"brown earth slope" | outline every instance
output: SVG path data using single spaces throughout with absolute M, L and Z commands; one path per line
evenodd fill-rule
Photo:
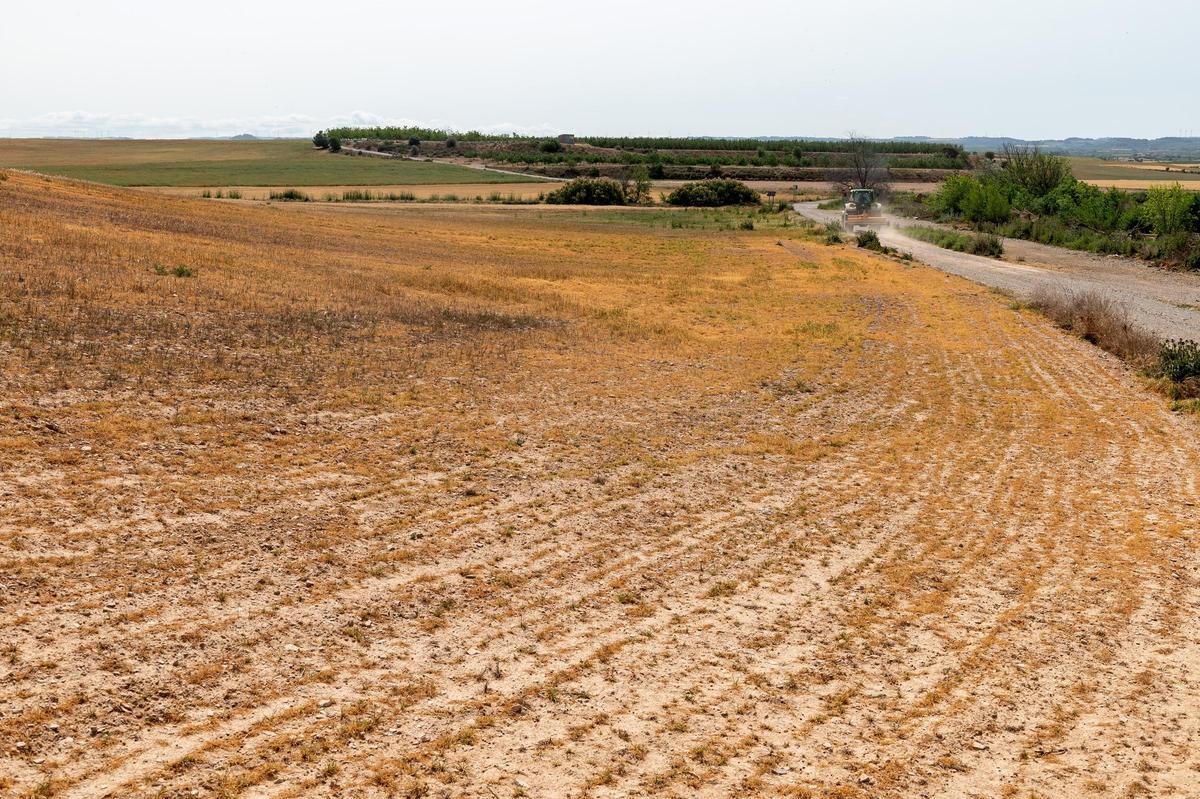
M 1111 359 L 962 279 L 820 242 L 796 227 L 751 231 L 669 228 L 650 213 L 632 217 L 526 208 L 234 207 L 10 174 L 0 185 L 0 793 L 16 796 L 479 796 L 1182 796 L 1200 793 L 1200 631 L 1196 559 L 1200 438 L 1194 418 L 1172 416 Z

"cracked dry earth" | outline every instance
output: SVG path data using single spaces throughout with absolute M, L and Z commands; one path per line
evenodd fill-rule
M 0 185 L 0 447 L 0 795 L 73 797 L 553 797 L 670 796 L 931 797 L 1194 796 L 1200 793 L 1200 636 L 1195 538 L 1200 529 L 1196 419 L 1172 414 L 1115 360 L 972 284 L 933 270 L 822 243 L 801 226 L 770 230 L 672 229 L 654 216 L 521 208 L 332 208 L 203 203 L 10 173 Z

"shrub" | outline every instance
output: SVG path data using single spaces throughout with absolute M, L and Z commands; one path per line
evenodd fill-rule
M 339 152 L 341 149 L 341 140 L 336 137 L 328 137 L 328 149 L 332 152 Z
M 650 197 L 651 182 L 649 176 L 649 172 L 645 166 L 639 164 L 632 167 L 629 174 L 630 184 L 626 190 L 626 198 L 629 203 L 638 204 L 648 201 Z
M 1140 368 L 1150 368 L 1159 361 L 1163 347 L 1157 337 L 1131 321 L 1124 307 L 1110 296 L 1096 291 L 1077 291 L 1041 286 L 1032 294 L 1031 305 L 1045 314 L 1055 323 Z
M 1011 215 L 1011 207 L 1008 200 L 994 183 L 981 183 L 975 180 L 960 203 L 963 217 L 969 221 L 976 222 L 1000 223 L 1008 220 Z
M 547 195 L 546 202 L 554 204 L 604 205 L 623 205 L 625 201 L 625 194 L 620 183 L 608 178 L 576 178 Z
M 408 139 L 408 145 L 411 147 L 419 147 L 421 143 L 420 137 L 413 136 Z
M 1043 197 L 1052 191 L 1071 175 L 1069 163 L 1061 157 L 1042 152 L 1036 147 L 1026 147 L 1005 145 L 1003 149 L 1004 164 L 1003 179 L 1016 188 L 1035 198 Z
M 229 190 L 226 196 L 230 199 L 241 199 L 242 195 L 240 191 L 236 190 Z
M 857 246 L 863 248 L 879 252 L 883 252 L 883 247 L 878 237 L 877 233 L 873 230 L 867 230 L 857 234 L 856 238 Z
M 281 191 L 271 191 L 268 197 L 272 200 L 289 201 L 300 201 L 307 202 L 311 199 L 308 195 L 295 189 L 288 189 Z
M 1142 218 L 1153 230 L 1156 235 L 1162 236 L 1182 232 L 1187 228 L 1193 203 L 1193 195 L 1185 191 L 1180 184 L 1176 182 L 1170 186 L 1158 186 L 1150 188 L 1146 194 L 1146 199 L 1140 209 Z
M 551 139 L 541 143 L 539 147 L 540 151 L 544 153 L 557 153 L 563 151 L 563 146 L 559 141 Z
M 457 141 L 452 138 L 448 138 L 445 143 L 446 149 L 456 149 L 457 145 Z
M 319 131 L 313 136 L 312 141 L 314 146 L 320 149 L 327 149 L 329 145 L 329 141 L 326 135 L 323 131 Z
M 963 201 L 978 181 L 970 176 L 960 175 L 951 175 L 946 179 L 938 190 L 929 198 L 929 203 L 934 209 L 943 214 L 949 216 L 961 214 Z
M 1200 381 L 1200 343 L 1192 340 L 1170 340 L 1163 343 L 1159 356 L 1159 362 L 1158 371 L 1164 376 L 1176 383 L 1184 383 L 1188 381 Z
M 667 195 L 666 200 L 669 204 L 692 207 L 710 207 L 758 203 L 760 198 L 759 194 L 740 181 L 725 179 L 708 179 L 682 185 Z

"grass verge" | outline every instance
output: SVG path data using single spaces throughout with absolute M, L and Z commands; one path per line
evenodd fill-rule
M 955 231 L 917 225 L 904 228 L 903 232 L 907 235 L 943 248 L 966 253 L 998 258 L 1003 255 L 1003 242 L 998 236 L 987 234 L 966 234 Z

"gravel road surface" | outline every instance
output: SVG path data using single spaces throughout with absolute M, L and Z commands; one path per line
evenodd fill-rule
M 961 253 L 911 238 L 903 233 L 899 227 L 912 224 L 933 225 L 888 215 L 889 226 L 877 230 L 882 243 L 910 252 L 920 261 L 941 270 L 1020 295 L 1027 295 L 1042 285 L 1059 286 L 1073 291 L 1094 290 L 1115 296 L 1126 308 L 1134 320 L 1163 338 L 1200 338 L 1200 276 L 1158 269 L 1132 259 L 1101 256 L 1015 239 L 1004 238 L 1004 260 Z M 823 224 L 840 220 L 839 212 L 818 209 L 815 202 L 794 204 L 798 213 Z

